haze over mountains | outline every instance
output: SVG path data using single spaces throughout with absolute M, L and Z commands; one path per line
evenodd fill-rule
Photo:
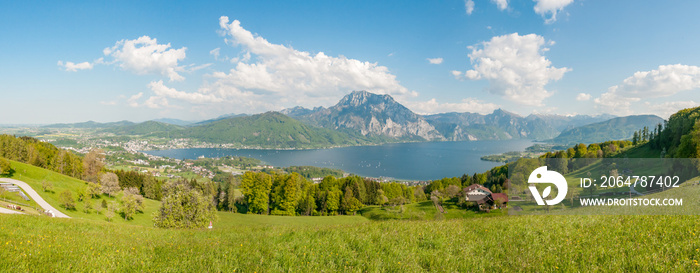
M 107 123 L 88 122 L 71 124 L 59 124 L 44 126 L 55 128 L 91 128 L 119 135 L 148 135 L 191 138 L 211 143 L 227 143 L 250 147 L 273 148 L 315 148 L 354 145 L 363 145 L 407 141 L 453 141 L 522 139 L 545 140 L 559 144 L 580 143 L 591 143 L 601 139 L 629 139 L 635 131 L 647 126 L 652 127 L 664 120 L 656 116 L 636 116 L 618 118 L 608 115 L 593 116 L 583 115 L 571 116 L 531 114 L 525 117 L 500 109 L 485 115 L 474 113 L 446 113 L 430 115 L 419 115 L 397 102 L 390 95 L 379 95 L 364 91 L 355 91 L 342 98 L 335 106 L 310 109 L 299 107 L 290 108 L 277 112 L 269 112 L 250 116 L 244 115 L 227 115 L 214 119 L 194 123 L 185 121 L 164 119 L 144 122 L 138 124 L 126 121 Z

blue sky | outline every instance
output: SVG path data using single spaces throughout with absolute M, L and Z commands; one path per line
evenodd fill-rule
M 293 1 L 255 2 L 251 1 L 191 2 L 156 1 L 74 2 L 3 2 L 0 6 L 0 124 L 133 120 L 138 121 L 167 117 L 196 121 L 230 113 L 256 113 L 296 106 L 330 106 L 355 89 L 389 94 L 417 113 L 464 112 L 490 113 L 498 107 L 524 115 L 533 113 L 570 114 L 656 114 L 665 118 L 679 109 L 700 105 L 697 92 L 700 87 L 699 20 L 700 1 L 582 1 L 576 0 L 498 1 Z

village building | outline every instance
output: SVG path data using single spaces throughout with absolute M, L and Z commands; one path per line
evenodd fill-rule
M 507 208 L 508 198 L 507 194 L 503 193 L 494 193 L 490 190 L 482 185 L 474 184 L 467 187 L 463 190 L 463 195 L 466 201 L 475 203 L 480 210 L 484 211 L 488 211 L 491 209 L 496 209 Z

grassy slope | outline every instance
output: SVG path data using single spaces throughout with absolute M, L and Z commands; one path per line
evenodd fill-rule
M 115 197 L 102 196 L 97 199 L 87 199 L 82 202 L 77 202 L 77 192 L 86 188 L 87 182 L 77 179 L 44 169 L 14 161 L 10 161 L 12 166 L 16 172 L 11 178 L 25 182 L 41 195 L 43 199 L 53 206 L 71 217 L 98 220 L 106 220 L 105 214 L 99 214 L 93 210 L 91 213 L 84 213 L 83 208 L 88 200 L 93 203 L 93 208 L 100 207 L 102 200 L 106 200 L 110 202 L 116 201 L 120 196 Z M 126 223 L 135 225 L 152 226 L 152 213 L 156 211 L 160 205 L 159 201 L 145 199 L 145 206 L 144 213 L 139 213 L 135 215 L 133 220 L 127 221 L 115 216 L 114 221 L 121 223 Z M 59 194 L 65 190 L 69 190 L 73 192 L 73 196 L 76 201 L 76 210 L 68 211 L 59 205 Z M 53 185 L 53 192 L 43 192 L 42 187 L 42 181 L 50 181 Z
M 11 161 L 12 166 L 16 171 L 15 175 L 11 178 L 26 182 L 34 189 L 51 205 L 72 217 L 94 220 L 107 221 L 105 216 L 94 211 L 88 214 L 83 212 L 85 201 L 76 203 L 78 208 L 73 211 L 68 211 L 59 206 L 59 194 L 65 190 L 69 190 L 74 193 L 74 198 L 77 199 L 77 191 L 85 189 L 87 182 L 20 162 Z M 280 216 L 272 217 L 257 215 L 250 215 L 219 212 L 219 223 L 232 226 L 249 225 L 330 225 L 367 222 L 366 218 L 359 216 L 310 217 L 284 217 Z M 145 199 L 145 208 L 143 213 L 136 214 L 133 220 L 126 221 L 117 215 L 113 220 L 115 223 L 153 227 L 152 215 L 160 206 L 160 201 Z M 116 201 L 122 196 L 110 197 L 104 195 L 97 199 L 89 199 L 94 208 L 99 207 L 103 199 L 109 202 Z M 53 182 L 53 192 L 42 192 L 41 185 L 44 180 Z M 26 202 L 17 196 L 16 200 L 34 205 L 34 202 Z M 5 193 L 9 197 L 11 193 Z
M 697 261 L 700 257 L 700 216 L 541 216 L 458 219 L 443 221 L 368 221 L 362 217 L 279 217 L 222 213 L 213 230 L 166 230 L 119 220 L 111 223 L 102 220 L 104 216 L 93 214 L 83 214 L 80 209 L 76 212 L 67 212 L 76 219 L 54 219 L 46 217 L 19 215 L 0 215 L 0 243 L 5 251 L 0 251 L 0 272 L 27 271 L 64 272 L 98 270 L 123 271 L 290 271 L 314 272 L 323 271 L 358 271 L 407 272 L 423 270 L 464 272 L 504 270 L 539 271 L 616 271 L 700 271 Z M 22 180 L 39 189 L 44 178 L 53 181 L 56 193 L 41 193 L 52 205 L 62 189 L 78 190 L 85 185 L 82 181 L 16 162 L 11 162 L 17 171 L 14 178 Z M 431 204 L 418 203 L 405 206 L 407 211 L 427 213 L 435 210 Z M 698 194 L 700 185 L 692 188 L 682 188 L 686 194 Z M 150 214 L 138 215 L 150 223 Z M 453 210 L 447 205 L 448 215 Z
M 240 271 L 253 272 L 290 271 L 310 272 L 333 271 L 412 272 L 423 270 L 450 272 L 469 272 L 515 270 L 534 272 L 573 271 L 671 271 L 686 272 L 700 270 L 696 262 L 700 257 L 700 222 L 698 216 L 539 216 L 439 221 L 383 221 L 358 224 L 326 225 L 218 225 L 212 230 L 167 230 L 77 219 L 54 219 L 32 216 L 0 215 L 0 243 L 5 251 L 0 251 L 0 272 L 40 271 L 57 272 L 100 270 L 128 272 L 141 271 Z
M 431 200 L 403 205 L 403 208 L 397 207 L 391 207 L 369 206 L 362 208 L 358 213 L 367 218 L 373 220 L 429 220 L 436 219 L 437 210 Z M 481 213 L 471 210 L 466 210 L 457 206 L 454 202 L 448 201 L 442 203 L 445 210 L 444 219 L 459 219 L 479 217 L 492 217 L 505 215 L 506 212 L 499 210 L 495 210 L 489 213 Z

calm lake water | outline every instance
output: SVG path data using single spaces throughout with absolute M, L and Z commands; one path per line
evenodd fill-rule
M 502 163 L 484 161 L 480 160 L 481 156 L 512 151 L 521 151 L 534 143 L 530 140 L 507 140 L 501 141 L 432 142 L 387 144 L 379 146 L 366 146 L 325 149 L 301 150 L 267 150 L 200 148 L 149 151 L 145 152 L 152 155 L 181 159 L 194 159 L 200 156 L 212 158 L 228 156 L 241 156 L 260 159 L 267 164 L 279 167 L 298 166 L 308 165 L 313 166 L 334 168 L 362 176 L 375 177 L 388 177 L 405 180 L 432 180 L 447 177 L 460 176 L 465 173 L 483 172 Z

